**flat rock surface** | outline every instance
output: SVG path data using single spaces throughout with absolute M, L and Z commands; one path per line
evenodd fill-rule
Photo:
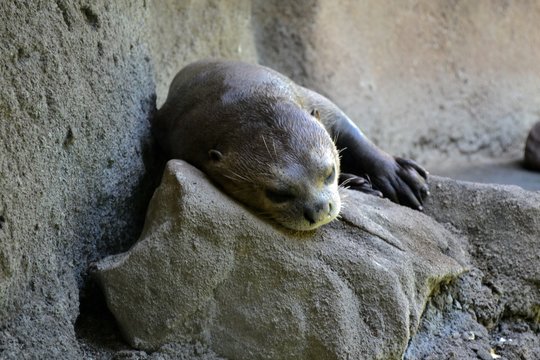
M 200 340 L 219 354 L 233 359 L 331 359 L 335 358 L 400 359 L 411 335 L 415 331 L 429 295 L 443 282 L 449 281 L 464 270 L 465 257 L 459 241 L 443 227 L 422 213 L 393 204 L 389 201 L 347 190 L 343 193 L 349 206 L 344 209 L 340 220 L 309 233 L 293 233 L 262 221 L 215 188 L 201 172 L 186 163 L 174 160 L 169 162 L 162 181 L 151 202 L 144 230 L 138 243 L 128 252 L 106 258 L 97 265 L 97 273 L 109 305 L 127 339 L 133 346 L 144 349 L 156 349 L 166 342 Z
M 435 174 L 463 181 L 492 184 L 511 185 L 516 185 L 526 190 L 540 191 L 540 172 L 531 171 L 523 168 L 522 160 L 506 160 L 494 162 L 474 164 L 464 164 L 438 170 L 434 168 L 431 172 Z
M 472 257 L 472 263 L 488 275 L 489 279 L 503 304 L 505 312 L 540 321 L 540 265 L 540 193 L 523 190 L 517 186 L 480 184 L 455 181 L 443 178 L 436 178 L 432 184 L 438 200 L 428 204 L 425 211 L 441 223 L 449 224 L 467 237 L 470 245 L 469 252 Z M 495 318 L 500 314 L 491 315 Z

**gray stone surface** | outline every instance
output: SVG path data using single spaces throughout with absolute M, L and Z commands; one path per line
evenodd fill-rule
M 532 191 L 540 191 L 540 173 L 538 172 L 523 168 L 523 159 L 515 160 L 497 160 L 479 164 L 464 164 L 451 167 L 447 167 L 435 169 L 431 169 L 430 173 L 462 181 L 492 184 L 515 185 L 519 186 L 524 189 Z
M 411 335 L 415 331 L 428 297 L 441 283 L 449 281 L 464 270 L 466 256 L 458 240 L 440 225 L 423 214 L 379 198 L 343 189 L 348 206 L 341 212 L 341 219 L 312 232 L 294 233 L 276 228 L 253 215 L 214 187 L 201 172 L 184 162 L 173 160 L 168 163 L 163 179 L 150 204 L 144 229 L 140 239 L 128 252 L 106 258 L 97 264 L 97 276 L 102 286 L 109 305 L 129 343 L 138 348 L 157 349 L 164 343 L 197 340 L 209 345 L 217 353 L 233 359 L 400 359 Z
M 0 1 L 0 182 L 0 358 L 79 358 L 82 353 L 74 328 L 80 305 L 79 291 L 87 286 L 86 271 L 89 262 L 127 248 L 136 240 L 142 228 L 147 203 L 162 171 L 152 151 L 149 130 L 149 119 L 155 107 L 156 87 L 165 88 L 169 80 L 161 81 L 161 77 L 175 71 L 186 61 L 203 56 L 232 56 L 242 49 L 244 58 L 255 58 L 249 31 L 249 2 L 188 1 L 76 1 L 56 0 L 52 1 Z
M 483 321 L 488 325 L 501 316 L 501 310 L 539 322 L 540 318 L 540 235 L 540 192 L 527 191 L 515 186 L 489 185 L 461 182 L 437 177 L 432 183 L 435 194 L 433 201 L 427 206 L 426 213 L 441 223 L 449 223 L 460 232 L 466 234 L 470 244 L 469 252 L 473 259 L 472 263 L 487 275 L 485 280 L 498 293 L 503 306 L 496 312 L 483 316 Z
M 439 295 L 433 298 L 424 314 L 420 330 L 412 340 L 405 359 L 477 359 L 481 353 L 492 351 L 506 359 L 516 359 L 533 360 L 538 358 L 540 351 L 540 193 L 527 191 L 515 186 L 488 185 L 454 181 L 446 178 L 432 178 L 432 196 L 425 208 L 425 212 L 456 233 L 466 238 L 471 256 L 471 271 L 461 277 L 456 283 L 444 288 Z
M 258 57 L 252 28 L 250 0 L 201 0 L 193 1 L 162 0 L 158 1 L 147 1 L 148 11 L 145 25 L 148 27 L 147 42 L 155 68 L 157 102 L 158 108 L 164 102 L 172 79 L 181 68 L 191 62 L 210 57 L 218 57 L 243 60 L 256 63 Z
M 154 82 L 143 29 L 136 25 L 136 19 L 142 20 L 146 14 L 143 8 L 94 2 L 67 2 L 59 0 L 41 2 L 7 1 L 0 4 L 0 194 L 0 350 L 2 358 L 76 358 L 81 355 L 73 327 L 79 308 L 78 294 L 87 262 L 111 251 L 118 251 L 133 242 L 140 230 L 141 217 L 151 192 L 144 179 L 145 169 L 152 169 L 143 156 L 148 152 L 149 116 L 154 106 Z

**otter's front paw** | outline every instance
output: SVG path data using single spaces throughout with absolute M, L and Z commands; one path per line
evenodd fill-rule
M 423 209 L 423 202 L 429 194 L 429 189 L 427 180 L 428 172 L 415 162 L 411 160 L 397 157 L 387 161 L 372 175 L 372 180 L 374 187 L 382 192 L 384 196 L 397 203 L 422 211 Z

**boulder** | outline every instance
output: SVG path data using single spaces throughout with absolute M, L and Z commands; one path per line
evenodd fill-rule
M 425 207 L 426 213 L 467 239 L 472 270 L 464 274 L 454 283 L 443 287 L 438 295 L 433 297 L 425 311 L 418 332 L 411 338 L 405 360 L 430 359 L 465 359 L 488 358 L 481 354 L 499 355 L 504 359 L 536 360 L 540 351 L 540 340 L 538 333 L 540 318 L 540 218 L 540 192 L 528 191 L 518 187 L 455 181 L 447 178 L 431 177 L 431 196 Z
M 165 343 L 201 341 L 223 357 L 239 359 L 401 359 L 411 336 L 416 330 L 428 297 L 443 283 L 449 281 L 465 270 L 466 257 L 460 240 L 426 215 L 379 198 L 343 189 L 346 204 L 340 219 L 313 232 L 292 232 L 260 219 L 213 186 L 203 173 L 182 161 L 173 160 L 168 163 L 161 184 L 151 200 L 143 232 L 135 246 L 125 253 L 108 257 L 96 264 L 95 274 L 104 291 L 107 303 L 131 346 L 146 350 L 157 349 Z
M 471 264 L 486 274 L 485 282 L 489 283 L 502 305 L 495 310 L 485 310 L 478 317 L 487 325 L 495 323 L 503 314 L 522 317 L 540 324 L 540 192 L 527 191 L 517 186 L 470 183 L 443 178 L 432 178 L 433 197 L 426 206 L 426 213 L 441 223 L 450 225 L 468 239 Z M 478 298 L 479 293 L 467 293 L 469 298 Z

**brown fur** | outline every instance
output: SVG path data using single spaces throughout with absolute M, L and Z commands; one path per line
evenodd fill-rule
M 266 67 L 231 61 L 207 60 L 190 64 L 177 74 L 171 85 L 166 102 L 157 113 L 152 126 L 155 137 L 169 157 L 186 160 L 203 171 L 225 191 L 263 216 L 271 218 L 285 227 L 298 230 L 313 229 L 332 220 L 338 215 L 341 205 L 338 190 L 338 175 L 353 189 L 387 197 L 393 201 L 420 210 L 424 199 L 428 195 L 427 172 L 412 160 L 395 158 L 376 147 L 338 107 L 324 96 L 296 84 L 283 75 Z M 341 152 L 342 157 L 340 162 L 337 149 Z
M 272 71 L 261 71 L 259 67 L 231 62 L 207 62 L 196 63 L 185 68 L 177 75 L 171 85 L 167 101 L 159 111 L 153 123 L 154 134 L 170 158 L 184 159 L 203 171 L 233 197 L 246 204 L 263 216 L 269 217 L 288 228 L 299 230 L 310 230 L 330 221 L 338 215 L 340 207 L 337 179 L 339 172 L 339 162 L 337 150 L 324 126 L 302 106 L 291 81 Z M 273 201 L 272 191 L 283 197 L 291 197 L 283 201 Z M 333 170 L 336 174 L 330 183 L 324 183 L 329 174 Z M 219 152 L 222 156 L 214 155 L 208 155 L 211 150 Z

